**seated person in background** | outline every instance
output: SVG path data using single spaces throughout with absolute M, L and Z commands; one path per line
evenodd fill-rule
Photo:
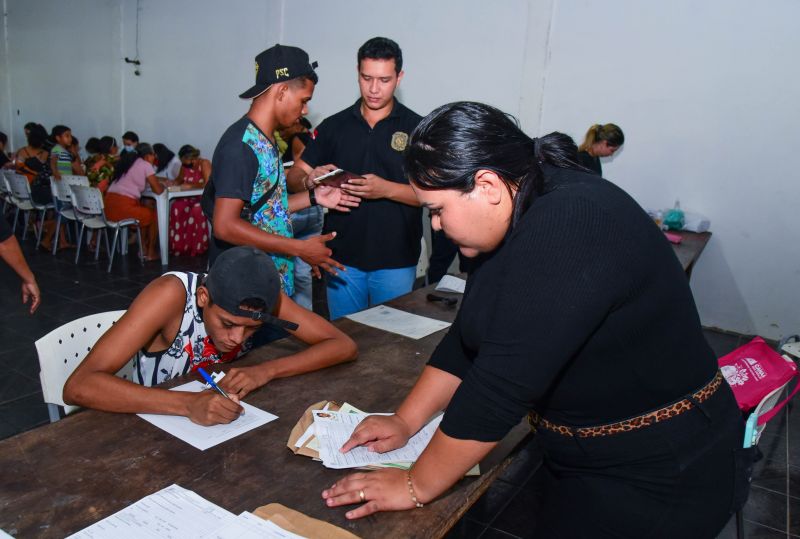
M 116 140 L 110 136 L 104 136 L 97 142 L 96 147 L 97 152 L 86 160 L 85 165 L 87 176 L 91 185 L 98 188 L 101 192 L 105 193 L 113 176 L 115 166 L 119 158 L 119 151 Z
M 20 174 L 25 175 L 32 187 L 37 182 L 37 178 L 46 179 L 48 184 L 50 175 L 49 156 L 47 151 L 44 147 L 48 136 L 44 128 L 36 124 L 32 124 L 26 131 L 27 145 L 17 151 L 16 158 L 16 171 Z
M 123 317 L 101 338 L 67 381 L 64 388 L 65 402 L 107 411 L 133 413 L 159 413 L 185 416 L 196 423 L 207 425 L 231 422 L 242 413 L 238 400 L 272 380 L 312 371 L 355 359 L 358 350 L 351 339 L 319 316 L 298 306 L 280 291 L 280 279 L 271 258 L 261 251 L 248 247 L 235 247 L 221 254 L 207 275 L 172 271 L 154 280 L 139 294 Z M 258 329 L 270 325 L 284 328 L 309 346 L 301 352 L 252 366 L 230 369 L 220 384 L 231 400 L 211 391 L 197 393 L 179 392 L 149 387 L 214 363 L 229 362 L 250 350 L 249 340 Z M 134 355 L 134 378 L 140 385 L 114 376 Z
M 618 148 L 624 144 L 624 135 L 621 129 L 615 124 L 610 123 L 605 125 L 595 124 L 590 127 L 586 134 L 584 141 L 578 148 L 578 163 L 598 175 L 602 176 L 602 170 L 600 157 L 610 157 L 616 152 Z
M 122 136 L 123 147 L 122 152 L 131 152 L 135 151 L 139 143 L 139 138 L 136 133 L 131 131 L 126 131 Z
M 0 132 L 0 168 L 5 168 L 11 165 L 12 161 L 6 152 L 6 146 L 8 142 L 7 134 Z
M 100 139 L 96 137 L 90 137 L 87 141 L 85 147 L 85 151 L 86 155 L 84 160 L 84 164 L 90 158 L 99 153 L 99 145 Z
M 169 224 L 170 252 L 175 255 L 185 255 L 198 256 L 208 251 L 208 223 L 201 206 L 201 196 L 176 198 L 171 204 Z M 200 150 L 190 145 L 185 145 L 180 148 L 178 155 L 181 163 L 180 171 L 173 182 L 183 189 L 201 188 L 205 185 L 211 175 L 211 161 L 200 157 Z
M 123 153 L 115 167 L 112 179 L 104 198 L 106 216 L 111 220 L 117 221 L 128 218 L 134 218 L 138 220 L 142 231 L 142 244 L 145 260 L 156 260 L 160 258 L 158 246 L 158 224 L 155 210 L 145 206 L 141 203 L 140 198 L 148 185 L 154 193 L 159 194 L 165 189 L 156 176 L 153 166 L 155 155 L 151 146 L 145 143 L 140 143 L 135 151 Z
M 81 147 L 79 139 L 73 135 L 72 138 L 72 144 L 67 149 L 73 157 L 73 162 L 76 162 L 82 165 L 88 157 L 88 153 Z
M 159 177 L 167 178 L 167 180 L 174 180 L 179 174 L 181 166 L 181 162 L 178 156 L 165 145 L 161 143 L 157 143 L 153 145 L 153 149 L 156 156 L 156 172 Z

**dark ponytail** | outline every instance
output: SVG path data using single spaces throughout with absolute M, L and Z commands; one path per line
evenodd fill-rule
M 536 197 L 547 191 L 546 180 L 541 167 L 543 163 L 562 168 L 581 169 L 576 163 L 578 149 L 570 136 L 555 132 L 538 139 L 532 139 L 523 132 L 514 118 L 491 106 L 474 102 L 456 102 L 439 107 L 424 118 L 411 135 L 405 154 L 405 171 L 410 181 L 420 188 L 430 190 L 451 189 L 467 193 L 473 191 L 476 173 L 480 170 L 491 170 L 504 180 L 510 192 L 515 191 L 512 227 Z
M 137 159 L 154 153 L 153 149 L 148 143 L 139 143 L 134 151 L 123 152 L 115 166 L 111 183 L 116 181 L 129 171 Z

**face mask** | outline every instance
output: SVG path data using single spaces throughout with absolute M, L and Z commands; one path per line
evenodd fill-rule
M 132 152 L 136 150 L 135 149 L 134 146 L 130 145 L 124 145 L 123 150 L 124 151 L 128 152 Z

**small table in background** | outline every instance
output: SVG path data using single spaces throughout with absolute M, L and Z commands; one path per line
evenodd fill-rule
M 682 239 L 681 243 L 672 245 L 673 250 L 678 258 L 688 278 L 690 278 L 693 267 L 695 263 L 702 253 L 712 234 L 709 232 L 696 233 L 687 231 L 675 231 L 671 233 L 680 235 Z

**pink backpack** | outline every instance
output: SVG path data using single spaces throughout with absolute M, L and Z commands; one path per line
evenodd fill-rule
M 744 412 L 749 412 L 756 408 L 765 397 L 800 374 L 794 361 L 777 353 L 760 337 L 756 337 L 750 342 L 718 359 L 720 369 L 733 391 L 740 408 Z M 774 417 L 788 402 L 800 388 L 799 382 L 788 397 L 758 418 L 758 425 L 762 425 Z

